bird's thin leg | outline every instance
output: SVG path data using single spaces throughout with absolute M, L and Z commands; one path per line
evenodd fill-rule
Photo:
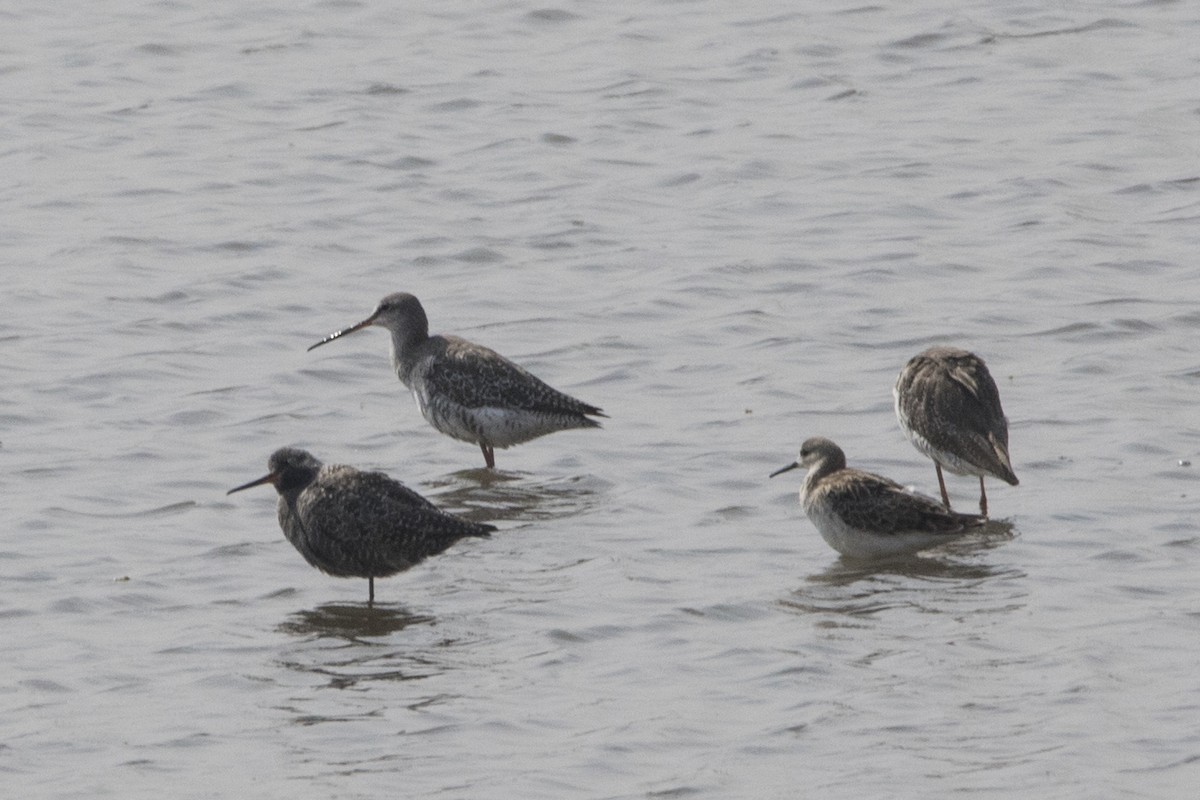
M 480 447 L 485 459 L 487 468 L 495 468 L 494 448 L 491 446 L 480 443 Z
M 373 577 L 369 577 L 369 596 L 368 605 L 369 607 L 373 606 L 374 596 L 374 581 Z
M 985 518 L 988 515 L 986 494 L 984 488 L 984 480 L 982 475 L 979 479 L 980 483 L 980 505 L 981 513 Z
M 942 469 L 939 463 L 935 462 L 935 466 L 943 503 L 947 509 L 951 508 L 947 490 L 944 481 Z

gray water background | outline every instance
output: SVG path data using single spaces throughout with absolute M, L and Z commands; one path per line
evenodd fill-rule
M 1 10 L 0 81 L 0 466 L 0 782 L 7 797 L 531 798 L 1192 797 L 1200 780 L 1200 600 L 1197 483 L 1200 458 L 1200 13 L 1191 2 L 631 3 L 110 2 L 53 4 L 16 0 Z M 1008 415 L 1018 488 L 991 483 L 992 514 L 1011 535 L 979 537 L 900 566 L 857 568 L 826 547 L 797 506 L 797 473 L 768 481 L 811 434 L 838 440 L 853 464 L 935 492 L 934 469 L 903 439 L 891 411 L 890 385 L 908 357 L 939 341 L 974 349 L 992 365 Z M 498 454 L 499 474 L 484 474 L 478 450 L 433 432 L 389 370 L 385 335 L 369 330 L 308 354 L 304 348 L 400 289 L 422 298 L 434 328 L 483 342 L 611 415 L 604 431 L 562 433 Z M 279 533 L 269 487 L 226 498 L 226 489 L 263 474 L 271 450 L 300 444 L 326 460 L 385 470 L 450 508 L 502 528 L 377 586 L 381 606 L 365 609 L 365 581 L 332 579 L 309 568 Z M 974 507 L 973 480 L 950 479 L 956 505 Z

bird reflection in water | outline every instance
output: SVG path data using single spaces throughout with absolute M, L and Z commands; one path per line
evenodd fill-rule
M 371 606 L 360 604 L 330 603 L 308 610 L 298 611 L 278 626 L 278 630 L 292 635 L 315 638 L 333 638 L 351 641 L 390 636 L 411 626 L 433 624 L 436 620 L 431 616 L 413 613 L 401 607 L 377 603 Z
M 957 603 L 967 597 L 979 599 L 982 594 L 993 595 L 996 583 L 1024 577 L 1023 572 L 1010 566 L 977 562 L 973 557 L 1013 539 L 1017 533 L 1009 520 L 988 520 L 979 535 L 946 544 L 933 551 L 875 561 L 839 558 L 822 571 L 808 576 L 804 584 L 779 601 L 786 610 L 803 614 L 834 614 L 834 620 L 869 616 L 895 607 L 918 607 L 932 611 L 945 610 L 945 604 L 957 607 Z
M 526 473 L 481 468 L 456 471 L 424 484 L 441 508 L 469 520 L 530 522 L 569 518 L 589 511 L 600 503 L 611 484 L 592 475 L 572 476 L 549 480 L 535 481 Z
M 279 625 L 277 629 L 300 639 L 289 655 L 279 662 L 286 669 L 311 676 L 331 689 L 365 688 L 374 684 L 416 681 L 445 673 L 452 666 L 448 662 L 446 648 L 456 643 L 431 632 L 437 626 L 435 617 L 410 612 L 398 606 L 335 603 L 297 612 Z M 315 703 L 296 707 L 298 724 L 307 725 L 352 719 L 360 715 L 338 705 L 331 715 L 325 705 Z M 437 702 L 436 695 L 422 702 Z

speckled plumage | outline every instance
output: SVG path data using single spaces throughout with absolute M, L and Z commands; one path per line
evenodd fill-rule
M 949 347 L 933 347 L 913 357 L 899 374 L 893 392 L 897 417 L 906 436 L 919 451 L 934 460 L 943 501 L 948 509 L 950 504 L 942 472 L 942 466 L 955 474 L 979 476 L 981 513 L 987 515 L 987 501 L 982 478 L 990 476 L 1018 486 L 1019 481 L 1012 469 L 1008 449 L 1008 428 L 996 385 L 982 359 L 966 350 Z
M 984 524 L 985 517 L 950 511 L 931 498 L 910 492 L 890 479 L 860 470 L 847 468 L 844 451 L 829 439 L 814 437 L 805 441 L 795 462 L 772 473 L 771 477 L 799 467 L 809 469 L 800 491 L 800 499 L 806 514 L 829 545 L 849 558 L 874 559 L 913 553 L 951 541 Z
M 325 465 L 303 449 L 281 448 L 270 455 L 268 475 L 230 490 L 229 494 L 269 482 L 278 490 L 278 519 L 285 536 L 311 565 L 332 576 L 369 578 L 369 603 L 374 599 L 374 578 L 390 576 L 418 564 L 427 557 L 443 552 L 458 540 L 470 536 L 487 537 L 495 526 L 467 521 L 442 511 L 410 488 L 380 472 L 365 472 L 345 465 Z
M 456 336 L 429 335 L 426 313 L 415 295 L 397 292 L 384 298 L 367 320 L 331 334 L 312 346 L 310 350 L 344 335 L 374 324 L 390 331 L 393 367 L 401 382 L 411 390 L 424 417 L 437 430 L 456 439 L 479 444 L 488 467 L 494 467 L 494 448 L 506 448 L 553 432 L 575 428 L 595 428 L 601 425 L 590 417 L 606 417 L 602 410 L 558 391 L 494 351 Z

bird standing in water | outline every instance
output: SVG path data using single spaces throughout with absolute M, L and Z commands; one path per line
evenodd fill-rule
M 391 362 L 401 382 L 411 391 L 424 417 L 435 429 L 456 439 L 479 444 L 488 468 L 495 468 L 494 448 L 507 448 L 559 430 L 601 427 L 593 417 L 606 417 L 602 410 L 564 394 L 492 350 L 455 336 L 429 335 L 426 313 L 416 297 L 407 293 L 395 293 L 383 298 L 368 319 L 333 333 L 310 347 L 310 351 L 335 339 L 372 325 L 386 328 L 391 335 Z
M 796 461 L 772 473 L 770 478 L 801 466 L 808 470 L 800 491 L 800 499 L 806 514 L 828 544 L 844 556 L 860 559 L 877 559 L 910 554 L 951 541 L 984 524 L 985 517 L 958 513 L 944 508 L 933 499 L 907 491 L 897 483 L 881 476 L 847 467 L 844 453 L 838 445 L 826 438 L 814 437 L 804 441 Z
M 333 576 L 369 579 L 369 605 L 374 601 L 374 579 L 399 573 L 444 550 L 463 537 L 488 537 L 495 526 L 467 521 L 438 509 L 424 497 L 381 472 L 366 472 L 344 465 L 324 465 L 307 451 L 294 448 L 280 448 L 270 456 L 267 475 L 230 490 L 229 494 L 270 482 L 278 492 L 278 521 L 287 539 L 313 567 Z
M 943 502 L 948 510 L 950 503 L 942 471 L 943 466 L 953 474 L 979 476 L 981 514 L 988 516 L 984 477 L 991 476 L 1014 486 L 1020 483 L 1012 468 L 1008 448 L 1008 428 L 996 385 L 982 359 L 968 351 L 950 347 L 933 347 L 912 358 L 899 374 L 894 388 L 895 410 L 902 430 L 916 448 L 934 461 Z

